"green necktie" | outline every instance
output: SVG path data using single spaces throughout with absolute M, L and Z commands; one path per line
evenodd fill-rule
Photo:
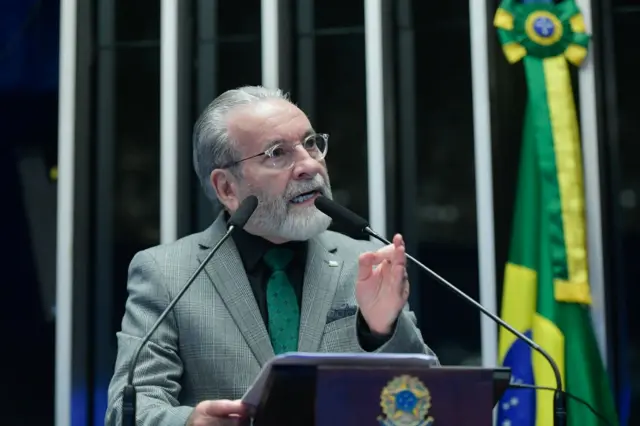
M 293 254 L 291 250 L 277 247 L 269 250 L 264 257 L 265 262 L 272 272 L 267 285 L 267 297 L 268 325 L 271 342 L 276 355 L 287 352 L 297 352 L 300 314 L 296 295 L 285 270 L 293 258 Z

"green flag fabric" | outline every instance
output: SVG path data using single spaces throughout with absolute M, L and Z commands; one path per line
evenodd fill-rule
M 497 11 L 494 20 L 505 56 L 511 64 L 523 60 L 528 90 L 513 228 L 508 262 L 505 269 L 501 316 L 539 344 L 551 355 L 560 367 L 564 389 L 588 402 L 614 425 L 618 424 L 613 395 L 599 351 L 592 325 L 590 309 L 591 304 L 586 243 L 585 210 L 580 137 L 568 63 L 579 66 L 586 56 L 590 37 L 586 33 L 582 15 L 573 0 L 565 0 L 558 3 L 527 3 L 514 0 L 504 0 Z M 498 406 L 498 425 L 544 426 L 553 424 L 553 391 L 509 389 Z M 499 330 L 499 363 L 512 368 L 514 382 L 551 387 L 555 387 L 554 375 L 546 360 L 505 330 Z M 568 398 L 568 426 L 596 426 L 601 422 L 582 404 Z

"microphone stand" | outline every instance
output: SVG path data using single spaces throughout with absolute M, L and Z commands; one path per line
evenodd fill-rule
M 122 398 L 122 426 L 135 426 L 136 418 L 136 404 L 137 400 L 135 387 L 133 384 L 134 371 L 139 357 L 143 348 L 148 342 L 153 334 L 183 296 L 213 256 L 235 230 L 236 226 L 232 223 L 227 231 L 207 255 L 176 296 L 167 306 L 140 342 L 128 367 L 127 383 L 123 389 Z
M 490 318 L 497 324 L 503 327 L 522 340 L 532 349 L 538 352 L 547 360 L 551 367 L 555 376 L 556 386 L 554 393 L 553 414 L 554 412 L 554 426 L 566 426 L 567 415 L 566 406 L 566 396 L 562 391 L 562 380 L 559 368 L 549 353 L 531 339 L 521 333 L 502 319 L 488 310 L 482 305 L 432 270 L 410 255 L 406 253 L 406 257 L 411 261 L 465 300 L 468 303 L 474 306 L 484 314 Z M 385 244 L 392 244 L 392 243 L 372 230 L 368 225 L 362 230 L 367 234 Z

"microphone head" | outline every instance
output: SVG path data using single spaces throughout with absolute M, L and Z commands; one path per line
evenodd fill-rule
M 256 196 L 250 195 L 243 200 L 238 208 L 231 216 L 228 222 L 228 226 L 233 226 L 237 228 L 243 228 L 250 218 L 256 209 L 258 205 L 258 200 Z
M 360 232 L 369 227 L 369 224 L 367 220 L 359 216 L 345 207 L 323 196 L 316 197 L 315 204 L 316 208 L 334 220 L 353 228 Z

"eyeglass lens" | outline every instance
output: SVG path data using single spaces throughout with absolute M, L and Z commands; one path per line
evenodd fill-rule
M 285 168 L 291 166 L 294 162 L 295 145 L 284 145 L 284 144 L 275 147 L 271 150 L 269 160 L 274 168 Z M 304 140 L 301 144 L 303 148 L 307 151 L 312 158 L 318 159 L 322 159 L 326 153 L 327 149 L 327 140 L 321 135 L 312 135 Z

